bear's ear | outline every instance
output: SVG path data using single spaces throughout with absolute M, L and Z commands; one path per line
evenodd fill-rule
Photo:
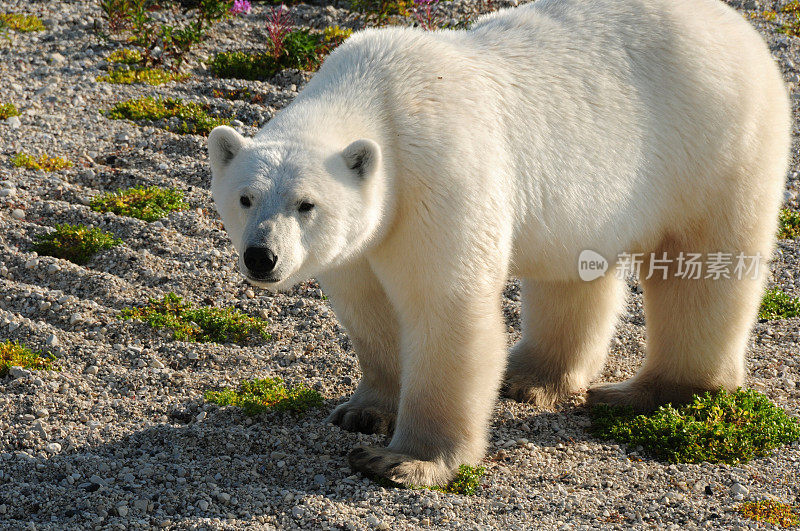
M 207 142 L 210 162 L 213 170 L 217 171 L 222 169 L 234 158 L 246 141 L 247 140 L 232 128 L 227 126 L 218 126 L 211 131 Z
M 379 145 L 374 141 L 367 139 L 361 139 L 353 142 L 342 151 L 342 156 L 347 167 L 357 173 L 360 178 L 366 178 L 372 175 L 376 170 L 380 163 L 381 153 Z

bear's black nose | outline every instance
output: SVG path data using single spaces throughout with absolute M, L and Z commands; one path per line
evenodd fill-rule
M 248 270 L 256 276 L 263 277 L 270 273 L 274 268 L 277 261 L 277 257 L 270 249 L 263 247 L 247 247 L 244 253 L 244 263 Z

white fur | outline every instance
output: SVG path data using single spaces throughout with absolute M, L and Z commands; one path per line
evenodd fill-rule
M 267 245 L 278 254 L 276 289 L 316 275 L 354 339 L 365 377 L 354 396 L 330 417 L 349 429 L 373 429 L 397 421 L 389 449 L 357 448 L 350 457 L 355 468 L 410 483 L 445 483 L 459 464 L 476 462 L 484 453 L 489 418 L 506 362 L 500 293 L 509 274 L 524 279 L 523 338 L 511 353 L 506 380 L 508 394 L 546 406 L 586 385 L 602 366 L 622 297 L 619 283 L 609 276 L 586 284 L 578 279 L 578 254 L 589 248 L 612 260 L 621 252 L 740 252 L 770 256 L 789 149 L 790 111 L 784 85 L 764 43 L 743 18 L 717 0 L 539 0 L 534 4 L 485 16 L 469 31 L 426 32 L 409 28 L 370 29 L 353 35 L 331 55 L 302 93 L 252 140 L 237 139 L 227 130 L 209 138 L 214 200 L 238 251 L 251 244 Z M 647 407 L 703 389 L 733 388 L 743 381 L 745 342 L 758 305 L 762 280 L 682 280 L 644 281 L 649 356 L 641 372 L 629 382 L 595 389 L 595 399 Z M 363 177 L 347 167 L 348 145 L 367 139 L 373 165 Z M 308 197 L 316 204 L 312 216 L 298 215 L 296 201 Z M 253 207 L 243 210 L 237 201 L 243 192 L 253 197 Z M 231 147 L 237 152 L 228 163 L 222 157 Z

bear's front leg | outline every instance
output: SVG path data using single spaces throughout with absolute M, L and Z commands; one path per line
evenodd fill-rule
M 499 284 L 497 293 L 469 296 L 462 293 L 429 293 L 425 300 L 401 310 L 402 335 L 401 346 L 402 383 L 396 429 L 388 448 L 358 447 L 349 453 L 350 466 L 370 476 L 382 477 L 401 484 L 428 485 L 443 485 L 452 479 L 461 464 L 474 465 L 483 457 L 487 442 L 487 430 L 493 405 L 496 399 L 504 365 L 504 336 L 500 299 Z
M 392 434 L 394 427 L 399 398 L 399 328 L 394 311 L 380 284 L 366 261 L 361 261 L 352 266 L 328 272 L 318 279 L 330 300 L 337 318 L 347 331 L 353 343 L 363 376 L 356 390 L 348 401 L 336 407 L 326 421 L 353 432 Z

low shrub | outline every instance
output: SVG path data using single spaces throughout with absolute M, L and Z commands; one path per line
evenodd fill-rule
M 695 396 L 690 404 L 677 407 L 670 405 L 662 406 L 650 415 L 635 415 L 631 409 L 599 405 L 591 410 L 593 424 L 592 431 L 598 437 L 617 440 L 632 446 L 642 446 L 646 452 L 660 459 L 675 463 L 695 463 L 704 462 L 736 464 L 767 455 L 770 450 L 800 438 L 800 423 L 774 404 L 765 396 L 753 390 L 741 390 L 731 393 L 724 391 Z
M 183 192 L 178 190 L 162 188 L 155 186 L 146 187 L 139 186 L 125 190 L 119 190 L 101 195 L 91 200 L 90 207 L 96 212 L 111 212 L 118 215 L 131 217 L 150 222 L 166 217 L 171 211 L 185 210 L 188 206 L 183 200 Z
M 765 319 L 769 320 L 790 318 L 800 316 L 800 299 L 793 297 L 777 288 L 766 291 L 762 301 L 758 316 L 759 319 Z
M 280 378 L 266 378 L 264 379 L 255 379 L 243 382 L 238 389 L 226 388 L 220 391 L 207 391 L 204 395 L 205 400 L 221 406 L 231 405 L 241 408 L 243 413 L 250 415 L 255 415 L 272 410 L 279 411 L 290 411 L 294 413 L 305 413 L 308 409 L 321 406 L 323 402 L 322 396 L 316 391 L 301 385 L 288 389 Z
M 778 239 L 795 239 L 800 238 L 800 212 L 793 211 L 786 209 L 782 209 L 779 215 L 779 226 Z
M 206 135 L 216 126 L 229 124 L 229 120 L 210 115 L 208 106 L 190 102 L 185 102 L 178 98 L 165 98 L 143 97 L 117 103 L 104 114 L 112 119 L 125 119 L 136 121 L 154 122 L 173 118 L 177 118 L 177 123 L 173 127 L 168 121 L 160 126 L 165 129 L 182 134 L 193 134 Z
M 123 241 L 97 228 L 91 228 L 81 225 L 60 224 L 55 226 L 55 231 L 38 237 L 37 241 L 34 245 L 34 250 L 39 254 L 68 260 L 81 265 L 87 263 L 97 252 L 118 246 Z
M 119 317 L 124 320 L 130 319 L 143 321 L 155 328 L 166 328 L 172 330 L 174 339 L 192 342 L 243 343 L 255 334 L 265 339 L 271 339 L 267 331 L 268 321 L 248 315 L 234 308 L 195 307 L 185 301 L 174 293 L 169 293 L 161 299 L 150 299 L 146 306 L 122 309 Z

